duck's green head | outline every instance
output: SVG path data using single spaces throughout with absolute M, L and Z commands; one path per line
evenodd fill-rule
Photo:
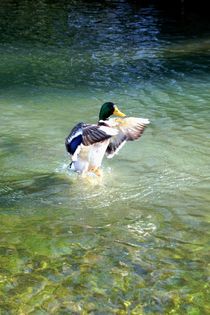
M 125 114 L 120 111 L 114 103 L 110 102 L 107 102 L 103 104 L 100 110 L 99 115 L 99 120 L 105 120 L 109 118 L 110 116 L 114 114 L 114 115 L 122 117 L 126 116 Z

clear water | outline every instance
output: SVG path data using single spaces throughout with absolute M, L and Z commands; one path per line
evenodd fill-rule
M 125 1 L 107 1 L 103 3 L 62 2 L 22 1 L 18 3 L 10 1 L 1 3 L 0 88 L 0 278 L 0 314 L 133 314 L 210 314 L 209 298 L 210 164 L 209 128 L 210 110 L 210 28 L 204 19 L 189 19 L 180 15 L 168 15 L 152 5 L 141 7 Z M 65 151 L 64 140 L 72 126 L 79 121 L 96 122 L 100 106 L 105 101 L 115 101 L 127 115 L 149 118 L 151 122 L 140 141 L 127 144 L 113 160 L 105 160 L 103 165 L 104 175 L 102 180 L 83 180 L 69 173 L 67 167 L 69 159 Z

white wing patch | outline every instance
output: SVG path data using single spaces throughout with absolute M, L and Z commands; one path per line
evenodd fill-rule
M 83 133 L 82 129 L 79 129 L 68 138 L 67 139 L 67 143 L 69 143 L 75 138 L 78 136 L 83 134 Z
M 117 135 L 119 131 L 117 129 L 108 127 L 109 126 L 100 126 L 99 129 L 104 132 L 108 135 L 113 136 Z

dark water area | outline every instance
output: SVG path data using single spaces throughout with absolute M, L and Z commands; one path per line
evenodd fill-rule
M 120 72 L 121 80 L 118 84 L 128 83 L 135 84 L 138 75 L 144 74 L 141 79 L 145 80 L 145 74 L 149 79 L 153 78 L 159 80 L 159 71 L 165 71 L 169 77 L 175 68 L 179 71 L 188 61 L 190 73 L 192 70 L 191 64 L 198 68 L 202 67 L 203 59 L 209 66 L 209 44 L 208 35 L 210 31 L 209 18 L 204 15 L 205 9 L 199 15 L 191 4 L 190 11 L 186 1 L 185 10 L 181 6 L 179 1 L 174 1 L 170 7 L 166 1 L 145 1 L 141 2 L 131 1 L 105 1 L 101 3 L 97 1 L 63 1 L 59 2 L 53 1 L 6 1 L 1 4 L 0 38 L 3 45 L 1 54 L 3 66 L 1 84 L 8 86 L 14 84 L 43 84 L 68 88 L 73 84 L 95 85 L 95 77 L 100 76 L 101 85 L 117 85 L 116 80 L 109 80 L 110 72 Z M 11 59 L 10 65 L 4 69 L 9 52 Z M 187 38 L 186 48 L 180 48 Z M 59 73 L 55 73 L 54 67 L 60 67 Z M 117 57 L 109 60 L 110 55 Z M 139 51 L 142 42 L 144 48 Z M 97 74 L 95 67 L 99 66 Z M 148 58 L 152 66 L 148 65 Z M 173 42 L 175 47 L 170 48 Z M 175 53 L 177 48 L 180 54 Z M 41 49 L 45 46 L 46 50 Z
M 0 4 L 0 220 L 0 314 L 36 315 L 57 314 L 130 314 L 134 315 L 173 314 L 205 315 L 210 313 L 209 293 L 210 169 L 209 125 L 210 113 L 210 25 L 206 2 L 201 1 L 197 7 L 189 1 L 68 1 L 10 1 L 2 0 Z M 104 101 L 117 101 L 121 110 L 131 116 L 149 118 L 151 122 L 140 141 L 127 144 L 113 160 L 104 160 L 102 181 L 92 177 L 88 181 L 68 172 L 69 158 L 65 151 L 64 140 L 75 123 L 83 120 L 90 123 L 97 122 L 99 108 Z

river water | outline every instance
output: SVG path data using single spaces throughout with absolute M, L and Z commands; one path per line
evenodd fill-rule
M 83 2 L 79 1 L 48 2 L 39 0 L 34 3 L 23 1 L 3 1 L 1 5 L 0 84 L 0 271 L 0 314 L 32 314 L 36 315 L 57 314 L 194 314 L 210 314 L 209 300 L 210 162 L 209 130 L 210 110 L 210 28 L 204 17 L 200 19 L 195 15 L 167 12 L 151 4 L 138 5 L 128 1 Z M 96 122 L 101 104 L 106 101 L 116 102 L 120 109 L 128 115 L 149 118 L 151 122 L 140 141 L 128 143 L 113 160 L 104 160 L 102 180 L 79 178 L 68 171 L 69 158 L 65 150 L 64 141 L 73 125 L 80 121 Z

